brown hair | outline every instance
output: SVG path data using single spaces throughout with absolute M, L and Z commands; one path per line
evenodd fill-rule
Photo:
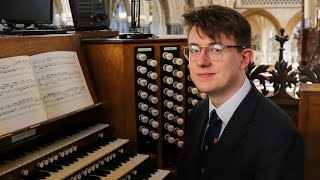
M 243 46 L 247 48 L 251 47 L 251 27 L 248 21 L 238 12 L 230 8 L 218 5 L 208 5 L 189 10 L 182 15 L 183 19 L 184 17 L 183 23 L 187 30 L 188 35 L 191 29 L 191 28 L 195 26 L 199 32 L 199 29 L 204 32 L 207 36 L 219 44 L 221 34 L 225 35 L 229 38 L 234 37 L 235 40 L 238 46 Z

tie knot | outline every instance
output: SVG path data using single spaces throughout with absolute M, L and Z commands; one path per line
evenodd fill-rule
M 213 117 L 215 117 L 216 119 L 217 115 L 216 110 L 212 110 L 210 113 L 210 118 Z
M 212 110 L 210 113 L 209 126 L 211 126 L 212 128 L 212 126 L 220 121 L 221 123 L 221 121 L 216 112 L 216 110 Z

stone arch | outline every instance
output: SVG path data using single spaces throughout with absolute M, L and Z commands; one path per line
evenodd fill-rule
M 255 51 L 255 55 L 254 60 L 255 64 L 273 64 L 277 61 L 278 57 L 278 48 L 279 44 L 275 39 L 275 35 L 280 33 L 280 29 L 281 27 L 279 21 L 269 12 L 265 10 L 258 8 L 260 9 L 250 9 L 241 13 L 250 23 L 252 30 L 252 41 L 251 48 Z
M 280 34 L 280 30 L 281 26 L 278 20 L 270 13 L 263 9 L 259 9 L 261 8 L 257 9 L 251 9 L 246 11 L 242 13 L 243 16 L 247 18 L 251 16 L 258 15 L 262 16 L 269 20 L 274 26 L 276 31 L 277 31 L 277 34 Z
M 299 23 L 300 22 L 302 21 L 301 16 L 302 18 L 302 12 L 298 12 L 300 13 L 295 14 L 288 22 L 285 28 L 285 29 L 287 33 L 286 34 L 290 35 L 290 37 L 292 36 L 296 27 Z

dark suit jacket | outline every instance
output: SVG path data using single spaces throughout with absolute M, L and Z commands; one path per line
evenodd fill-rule
M 270 100 L 262 95 L 253 85 L 251 89 L 234 113 L 213 150 L 208 160 L 209 171 L 206 178 L 202 179 L 219 180 L 302 180 L 304 171 L 303 164 L 303 145 L 302 138 L 293 122 L 284 111 Z M 184 147 L 183 148 L 177 162 L 177 179 L 186 180 L 196 180 L 200 179 L 200 148 L 208 115 L 208 99 L 198 102 L 193 110 L 191 116 L 188 120 Z

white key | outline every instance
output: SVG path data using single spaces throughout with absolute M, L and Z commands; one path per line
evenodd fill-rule
M 169 175 L 170 171 L 168 170 L 167 170 L 158 169 L 156 173 L 155 171 L 155 174 L 151 174 L 151 178 L 150 176 L 149 180 L 161 180 L 165 178 L 165 177 Z

